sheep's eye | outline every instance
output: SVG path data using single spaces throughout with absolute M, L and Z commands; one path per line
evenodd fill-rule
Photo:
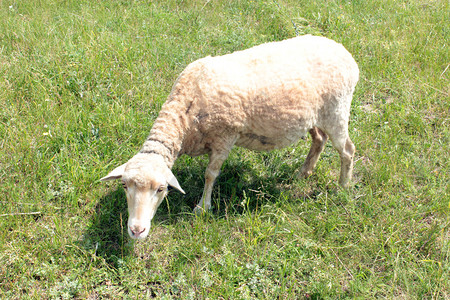
M 158 193 L 160 193 L 164 191 L 165 189 L 165 187 L 164 186 L 160 186 L 157 190 Z
M 125 190 L 127 189 L 127 186 L 125 182 L 122 182 L 122 185 Z

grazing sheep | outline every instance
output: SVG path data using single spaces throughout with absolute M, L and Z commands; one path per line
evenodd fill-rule
M 126 163 L 118 167 L 101 180 L 122 179 L 127 196 L 129 216 L 128 231 L 132 238 L 145 238 L 149 232 L 150 222 L 166 193 L 169 185 L 184 193 L 171 169 L 177 157 L 183 154 L 194 156 L 209 154 L 209 164 L 206 170 L 204 191 L 195 211 L 200 212 L 211 207 L 211 195 L 214 181 L 234 144 L 254 150 L 269 150 L 285 147 L 296 142 L 309 131 L 312 137 L 312 146 L 299 173 L 305 177 L 310 175 L 329 136 L 341 159 L 340 186 L 348 187 L 352 172 L 355 148 L 348 135 L 348 126 L 351 100 L 359 75 L 358 67 L 351 55 L 342 45 L 326 38 L 307 35 L 279 42 L 268 43 L 245 50 L 218 57 L 206 57 L 189 64 L 176 81 L 171 92 L 140 151 Z

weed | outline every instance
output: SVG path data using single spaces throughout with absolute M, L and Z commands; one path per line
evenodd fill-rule
M 449 176 L 450 172 L 449 91 L 449 1 L 223 1 L 43 1 L 1 1 L 0 6 L 0 189 L 0 297 L 14 299 L 85 298 L 237 299 L 413 298 L 440 299 L 450 298 Z M 214 211 L 201 219 L 191 213 L 202 192 L 206 158 L 180 157 L 173 169 L 187 196 L 171 192 L 158 210 L 147 241 L 130 242 L 125 226 L 127 216 L 124 195 L 118 184 L 104 185 L 98 181 L 107 171 L 131 157 L 139 149 L 180 71 L 193 60 L 209 55 L 221 55 L 262 43 L 310 33 L 324 35 L 344 44 L 358 62 L 362 73 L 351 108 L 350 135 L 357 148 L 353 185 L 347 192 L 336 188 L 340 160 L 328 144 L 312 177 L 301 181 L 295 175 L 307 153 L 311 139 L 281 150 L 261 154 L 236 147 L 225 164 L 213 192 Z

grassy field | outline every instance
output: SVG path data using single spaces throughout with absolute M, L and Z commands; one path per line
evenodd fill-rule
M 16 1 L 0 0 L 0 299 L 145 299 L 340 299 L 345 298 L 450 299 L 450 96 L 450 6 L 447 0 L 387 1 L 283 1 L 172 0 L 168 1 Z M 192 61 L 208 55 L 220 55 L 267 42 L 309 33 L 326 36 L 344 44 L 360 65 L 361 76 L 352 105 L 350 135 L 357 148 L 354 176 L 350 190 L 338 189 L 339 159 L 329 142 L 312 177 L 302 181 L 295 176 L 309 149 L 310 138 L 287 149 L 262 154 L 235 147 L 223 168 L 213 194 L 214 211 L 201 218 L 193 215 L 192 210 L 201 195 L 206 158 L 180 157 L 173 169 L 187 195 L 172 191 L 157 212 L 148 240 L 131 242 L 125 228 L 127 217 L 125 195 L 119 183 L 102 183 L 97 180 L 138 151 L 179 73 Z

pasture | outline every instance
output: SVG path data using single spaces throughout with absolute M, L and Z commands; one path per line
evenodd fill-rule
M 445 0 L 306 1 L 302 0 L 245 1 L 241 0 L 97 1 L 4 1 L 0 5 L 0 298 L 7 299 L 329 299 L 357 298 L 420 299 L 450 299 L 450 4 Z M 212 212 L 200 217 L 191 213 L 202 194 L 207 157 L 180 157 L 172 170 L 187 195 L 171 191 L 157 212 L 146 241 L 131 241 L 126 230 L 127 213 L 125 195 L 120 182 L 102 183 L 99 179 L 134 155 L 140 149 L 177 76 L 190 62 L 208 55 L 221 55 L 269 41 L 280 40 L 302 34 L 323 35 L 343 44 L 358 62 L 361 72 L 351 108 L 350 136 L 356 147 L 354 174 L 349 190 L 338 187 L 340 161 L 329 141 L 312 176 L 304 180 L 295 177 L 310 147 L 310 136 L 289 148 L 265 153 L 234 148 L 214 186 Z

